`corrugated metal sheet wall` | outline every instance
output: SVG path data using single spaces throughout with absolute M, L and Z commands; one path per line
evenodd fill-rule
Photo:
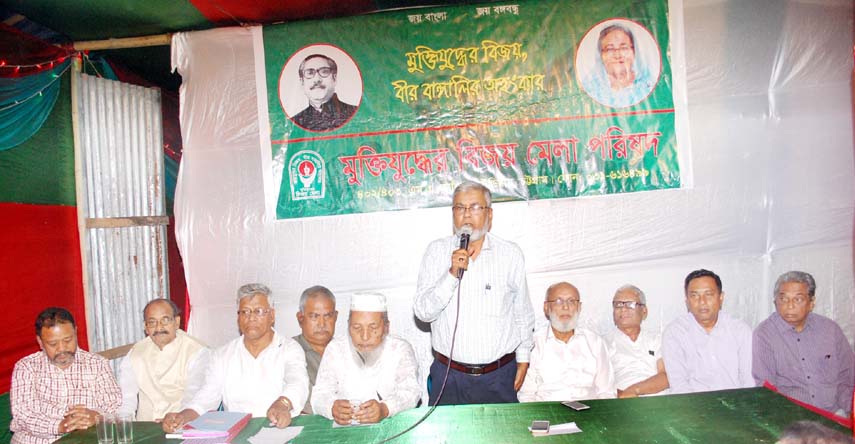
M 83 196 L 85 202 L 77 204 L 85 211 L 86 223 L 83 245 L 86 250 L 87 308 L 90 325 L 90 346 L 95 352 L 135 342 L 144 336 L 142 309 L 146 302 L 157 297 L 168 297 L 164 192 L 164 171 L 160 95 L 159 90 L 78 74 L 79 143 L 82 156 Z

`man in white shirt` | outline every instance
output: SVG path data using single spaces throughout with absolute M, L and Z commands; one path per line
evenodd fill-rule
M 518 394 L 520 402 L 555 401 L 614 398 L 616 393 L 614 376 L 604 340 L 592 331 L 577 327 L 581 304 L 580 296 L 576 287 L 565 281 L 551 285 L 547 290 L 544 305 L 544 312 L 551 323 L 544 330 L 535 334 L 530 364 L 525 380 Z
M 648 313 L 645 293 L 634 285 L 624 285 L 617 290 L 613 299 L 613 319 L 616 327 L 606 339 L 612 366 L 614 370 L 618 397 L 627 398 L 650 394 L 662 394 L 668 387 L 668 381 L 661 355 L 661 336 L 650 332 L 641 328 L 642 321 L 646 319 Z
M 427 248 L 420 268 L 414 304 L 414 313 L 420 320 L 431 323 L 431 340 L 435 358 L 430 368 L 431 388 L 429 395 L 430 404 L 517 403 L 517 391 L 524 380 L 531 352 L 534 314 L 528 294 L 524 257 L 518 245 L 489 234 L 492 220 L 491 191 L 479 183 L 464 181 L 454 190 L 452 211 L 454 235 L 433 241 Z M 441 400 L 437 398 L 449 366 L 448 381 Z M 468 248 L 460 248 L 463 234 L 469 234 Z M 452 356 L 452 338 L 456 330 L 456 338 Z
M 377 294 L 354 294 L 352 300 L 350 315 L 348 320 L 349 336 L 334 339 L 326 348 L 319 370 L 311 401 L 313 411 L 343 425 L 357 422 L 362 424 L 378 422 L 401 411 L 415 407 L 421 395 L 421 388 L 417 379 L 418 366 L 412 347 L 405 340 L 389 335 L 389 323 L 385 297 Z
M 266 286 L 259 284 L 247 284 L 238 289 L 238 323 L 242 335 L 214 351 L 206 373 L 204 385 L 181 412 L 166 414 L 162 423 L 163 430 L 171 433 L 209 410 L 216 409 L 221 401 L 226 411 L 245 412 L 255 417 L 266 417 L 272 425 L 281 428 L 287 427 L 303 407 L 308 393 L 308 380 L 304 351 L 293 339 L 279 335 L 273 328 L 276 313 L 272 307 L 271 292 Z
M 210 351 L 203 343 L 179 329 L 181 319 L 179 309 L 171 300 L 159 298 L 148 302 L 143 309 L 146 337 L 134 345 L 120 365 L 119 384 L 122 390 L 123 402 L 118 413 L 135 415 L 136 421 L 151 421 L 160 420 L 169 412 L 178 410 L 181 406 L 189 402 L 202 385 L 209 359 Z

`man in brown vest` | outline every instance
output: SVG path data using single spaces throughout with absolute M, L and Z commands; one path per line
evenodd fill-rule
M 153 421 L 162 419 L 168 412 L 178 410 L 185 402 L 190 400 L 203 383 L 205 372 L 209 359 L 209 350 L 203 343 L 180 330 L 180 311 L 174 303 L 167 299 L 156 299 L 149 302 L 144 309 L 144 317 L 146 338 L 134 345 L 122 363 L 120 369 L 119 383 L 122 390 L 123 402 L 120 413 L 136 414 L 136 421 Z

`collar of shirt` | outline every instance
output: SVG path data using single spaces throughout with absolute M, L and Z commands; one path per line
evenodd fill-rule
M 273 337 L 271 341 L 258 355 L 255 359 L 260 359 L 264 355 L 277 348 L 282 346 L 284 341 L 287 337 L 280 336 L 276 330 L 272 328 L 273 332 Z M 241 351 L 251 357 L 252 355 L 247 348 L 245 343 L 245 339 L 244 335 L 241 335 L 240 347 Z
M 707 336 L 718 336 L 719 334 L 728 330 L 728 326 L 730 319 L 724 311 L 720 310 L 716 322 L 711 331 L 708 332 L 701 324 L 699 324 L 692 313 L 687 313 L 689 319 L 693 329 Z
M 578 328 L 574 329 L 574 334 L 569 338 L 567 342 L 565 342 L 555 337 L 554 331 L 551 325 L 547 326 L 546 338 L 547 342 L 552 342 L 564 345 L 568 345 L 572 343 L 578 337 L 581 335 L 584 336 L 584 332 Z
M 484 238 L 479 255 L 485 252 L 488 252 L 492 250 L 492 236 L 489 232 L 485 234 Z M 452 245 L 452 250 L 458 249 L 460 245 L 459 238 L 456 234 L 449 237 L 449 241 Z
M 807 332 L 811 330 L 815 322 L 815 318 L 813 313 L 808 313 L 806 320 L 804 329 L 800 332 L 796 331 L 795 327 L 792 326 L 783 319 L 777 311 L 773 315 L 773 323 L 778 331 L 783 334 L 786 333 L 798 335 Z
M 327 114 L 335 112 L 337 107 L 336 105 L 338 101 L 337 94 L 338 93 L 334 93 L 332 97 L 326 102 L 321 105 L 320 110 L 315 109 L 315 110 L 325 114 Z

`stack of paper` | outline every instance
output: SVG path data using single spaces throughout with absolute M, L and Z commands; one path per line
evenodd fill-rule
M 577 426 L 575 422 L 571 422 L 569 423 L 550 425 L 549 432 L 540 434 L 532 435 L 537 437 L 541 436 L 545 436 L 566 434 L 579 433 L 583 431 Z M 529 432 L 531 429 L 529 426 Z

